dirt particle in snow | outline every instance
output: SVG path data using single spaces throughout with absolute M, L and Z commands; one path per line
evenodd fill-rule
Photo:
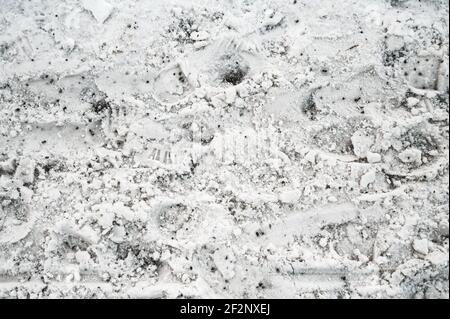
M 302 109 L 305 115 L 311 120 L 316 120 L 318 112 L 318 110 L 317 105 L 314 99 L 314 94 L 310 94 L 303 105 Z
M 235 256 L 231 249 L 227 248 L 222 248 L 217 250 L 216 250 L 212 256 L 214 263 L 216 267 L 222 275 L 225 280 L 229 280 L 233 278 L 235 275 Z
M 232 67 L 225 71 L 225 73 L 223 75 L 223 80 L 226 82 L 231 84 L 236 85 L 242 82 L 246 74 L 246 72 L 240 68 L 238 67 Z
M 241 83 L 247 75 L 249 68 L 246 64 L 244 60 L 239 55 L 235 54 L 227 54 L 220 58 L 219 65 L 222 81 L 233 85 L 237 85 Z
M 422 153 L 420 150 L 413 148 L 411 148 L 404 151 L 399 154 L 399 159 L 404 163 L 408 164 L 413 163 L 419 165 L 422 163 Z
M 111 106 L 109 102 L 106 101 L 106 99 L 102 99 L 93 103 L 92 102 L 92 107 L 95 113 L 101 113 L 105 111 L 106 110 L 111 110 Z

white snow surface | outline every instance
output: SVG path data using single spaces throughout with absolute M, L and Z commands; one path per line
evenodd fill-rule
M 448 0 L 150 0 L 59 0 L 0 0 L 0 298 L 449 298 L 448 264 L 449 222 L 449 157 Z

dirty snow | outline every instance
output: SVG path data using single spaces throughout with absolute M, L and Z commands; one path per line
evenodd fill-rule
M 228 0 L 155 0 L 149 1 L 87 0 L 0 0 L 0 298 L 449 298 L 448 265 L 449 212 L 448 173 L 449 153 L 448 0 Z

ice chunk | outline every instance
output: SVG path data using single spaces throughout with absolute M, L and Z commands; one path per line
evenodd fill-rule
M 94 1 L 90 0 L 82 0 L 82 4 L 83 8 L 91 12 L 96 20 L 100 23 L 104 23 L 108 18 L 111 14 L 113 9 L 113 6 L 107 2 L 103 0 L 98 0 Z
M 413 249 L 420 254 L 425 255 L 429 254 L 428 253 L 428 241 L 425 239 L 415 239 L 413 243 Z
M 361 177 L 360 184 L 360 185 L 362 188 L 366 188 L 371 184 L 375 182 L 376 178 L 376 172 L 375 170 L 371 170 L 365 174 Z
M 381 160 L 382 159 L 380 154 L 377 153 L 373 153 L 369 151 L 367 151 L 367 161 L 370 163 L 379 163 Z
M 293 204 L 297 202 L 300 198 L 301 193 L 297 190 L 285 190 L 279 194 L 279 198 L 281 202 L 286 203 Z
M 434 251 L 426 256 L 426 259 L 430 261 L 433 265 L 437 266 L 441 266 L 447 264 L 448 264 L 448 254 L 446 254 L 440 251 Z
M 351 140 L 352 142 L 355 155 L 359 157 L 359 158 L 363 158 L 366 157 L 367 153 L 372 145 L 373 145 L 373 138 L 360 131 L 358 131 L 352 136 Z

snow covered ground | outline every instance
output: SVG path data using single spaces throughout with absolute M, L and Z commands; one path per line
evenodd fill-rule
M 0 298 L 449 298 L 449 172 L 449 74 L 448 0 L 96 0 L 0 0 Z

